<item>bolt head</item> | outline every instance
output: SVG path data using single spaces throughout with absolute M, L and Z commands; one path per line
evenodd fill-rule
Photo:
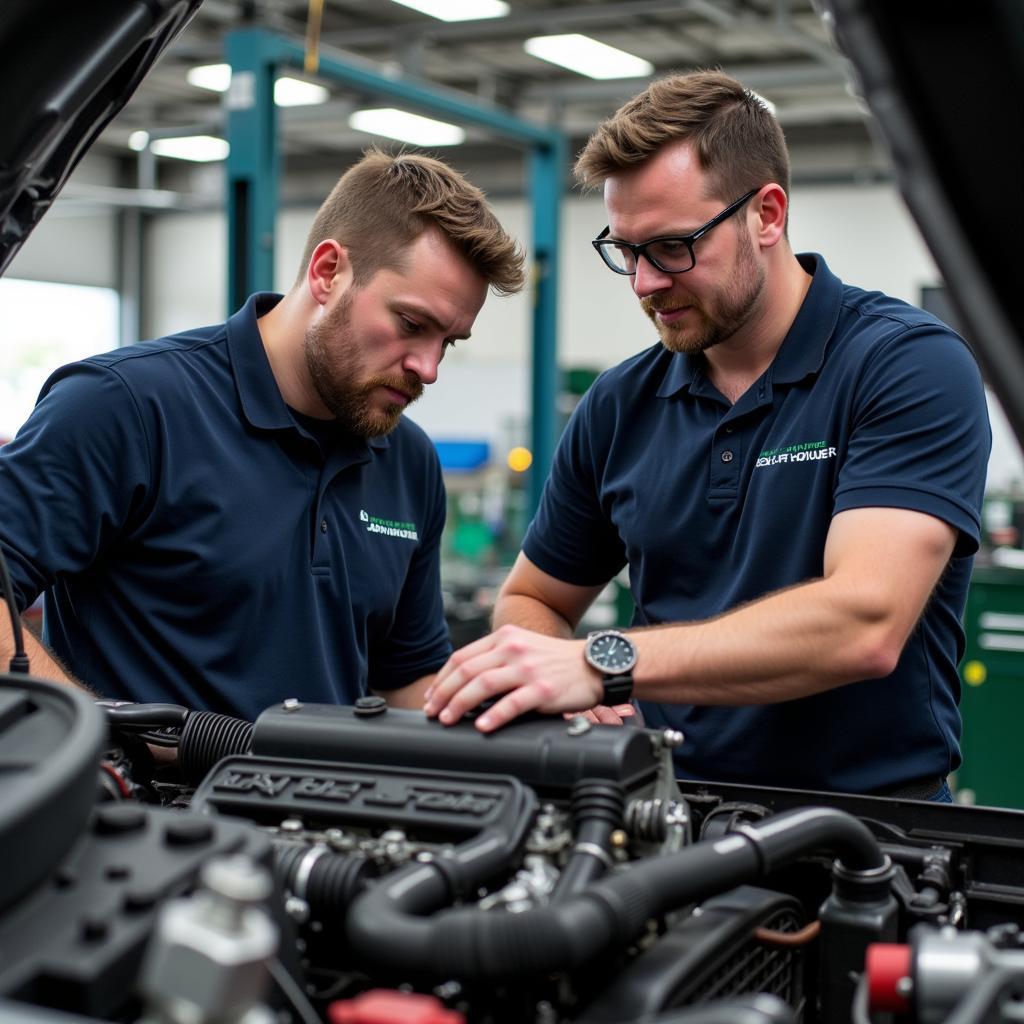
M 684 741 L 684 737 L 681 731 L 670 729 L 665 729 L 662 733 L 662 739 L 664 746 L 670 749 L 678 748 Z

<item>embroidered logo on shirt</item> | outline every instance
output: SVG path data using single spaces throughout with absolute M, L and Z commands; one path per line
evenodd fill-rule
M 368 515 L 365 510 L 360 509 L 359 514 L 360 521 L 367 524 L 366 528 L 367 532 L 381 534 L 388 536 L 415 541 L 419 540 L 416 524 L 409 522 L 395 521 L 374 516 Z
M 799 443 L 761 451 L 754 468 L 759 468 L 781 464 L 788 464 L 820 460 L 827 460 L 836 457 L 836 448 L 828 446 L 827 442 L 823 440 L 814 442 Z

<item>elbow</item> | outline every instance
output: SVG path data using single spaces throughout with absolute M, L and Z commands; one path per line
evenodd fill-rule
M 900 660 L 907 637 L 905 631 L 896 627 L 890 622 L 881 621 L 860 628 L 858 635 L 848 649 L 850 656 L 845 674 L 848 681 L 885 678 L 894 672 Z
M 835 606 L 841 626 L 834 638 L 839 656 L 834 664 L 840 684 L 864 680 L 885 678 L 895 671 L 917 619 L 901 595 L 889 587 L 878 586 L 859 578 L 856 588 L 844 587 Z
M 857 672 L 857 679 L 874 679 L 885 678 L 895 671 L 902 652 L 902 645 L 884 641 L 868 645 L 859 653 L 860 661 Z

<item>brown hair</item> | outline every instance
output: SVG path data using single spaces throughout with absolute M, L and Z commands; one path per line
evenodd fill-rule
M 441 160 L 410 153 L 389 154 L 373 147 L 340 178 L 318 212 L 308 236 L 299 273 L 300 281 L 319 242 L 332 237 L 348 249 L 355 284 L 362 285 L 381 268 L 402 268 L 408 246 L 430 227 L 437 228 L 499 295 L 518 292 L 524 284 L 523 251 L 503 228 L 485 201 L 484 193 Z
M 691 142 L 717 198 L 731 202 L 750 190 L 774 181 L 789 195 L 790 177 L 788 152 L 780 124 L 761 98 L 722 71 L 706 70 L 661 78 L 620 108 L 611 118 L 601 123 L 578 157 L 574 170 L 579 181 L 586 186 L 597 186 L 614 173 L 637 166 L 671 143 L 681 139 Z

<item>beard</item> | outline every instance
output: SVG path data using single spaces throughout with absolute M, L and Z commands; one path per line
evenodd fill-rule
M 359 437 L 368 438 L 386 435 L 395 429 L 405 408 L 423 394 L 423 384 L 416 376 L 407 374 L 363 376 L 364 362 L 359 355 L 359 343 L 351 323 L 352 293 L 347 292 L 332 312 L 306 331 L 304 348 L 308 372 L 321 401 L 336 418 L 341 429 Z M 381 402 L 379 392 L 380 388 L 390 388 L 408 395 L 409 403 Z
M 739 251 L 731 281 L 721 292 L 706 303 L 693 301 L 689 304 L 699 323 L 682 324 L 662 323 L 656 315 L 659 310 L 670 310 L 685 305 L 670 295 L 652 296 L 641 300 L 641 307 L 655 325 L 663 346 L 673 352 L 696 355 L 729 339 L 752 319 L 759 307 L 765 284 L 765 270 L 757 261 L 749 232 L 744 228 L 740 233 Z

